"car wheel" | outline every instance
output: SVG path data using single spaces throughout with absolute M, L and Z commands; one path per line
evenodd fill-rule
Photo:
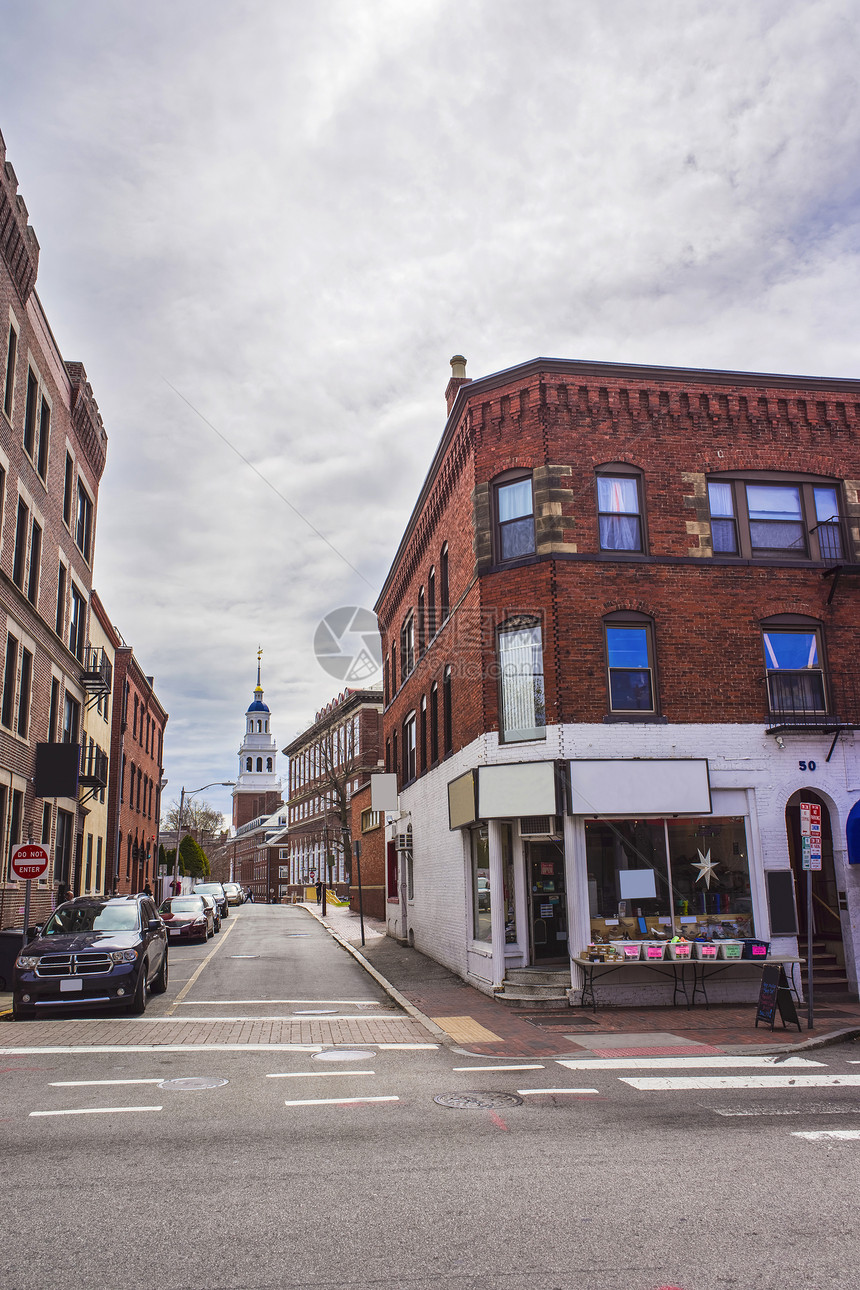
M 145 1011 L 147 1002 L 148 990 L 147 973 L 148 975 L 148 961 L 144 960 L 140 972 L 137 985 L 133 999 L 129 1007 L 129 1011 L 135 1015 L 142 1015 Z
M 168 958 L 166 948 L 165 950 L 160 969 L 153 982 L 151 988 L 151 993 L 161 994 L 166 992 L 168 984 Z

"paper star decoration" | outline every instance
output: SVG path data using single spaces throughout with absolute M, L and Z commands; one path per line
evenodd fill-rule
M 720 880 L 716 876 L 714 872 L 717 862 L 712 862 L 709 849 L 705 855 L 698 849 L 699 863 L 693 862 L 692 867 L 699 870 L 699 875 L 696 882 L 700 881 L 704 879 L 705 885 L 709 890 L 712 878 L 718 884 Z

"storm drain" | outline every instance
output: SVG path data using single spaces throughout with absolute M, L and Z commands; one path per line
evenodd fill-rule
M 369 1059 L 375 1055 L 372 1051 L 367 1051 L 343 1049 L 332 1049 L 313 1054 L 312 1060 L 323 1061 L 356 1061 Z
M 169 1091 L 193 1091 L 211 1089 L 223 1086 L 228 1083 L 228 1079 L 217 1077 L 190 1077 L 186 1078 L 177 1078 L 164 1080 L 159 1083 L 160 1088 Z
M 445 1107 L 456 1109 L 482 1109 L 493 1110 L 522 1105 L 523 1101 L 521 1097 L 511 1094 L 499 1092 L 466 1092 L 456 1094 L 440 1095 L 433 1098 L 434 1102 Z

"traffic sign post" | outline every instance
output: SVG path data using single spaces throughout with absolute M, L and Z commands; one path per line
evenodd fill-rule
M 813 930 L 812 875 L 813 871 L 820 871 L 822 867 L 821 838 L 821 805 L 817 803 L 800 802 L 800 810 L 802 867 L 806 874 L 807 918 L 807 983 L 808 1005 L 808 1029 L 813 1029 L 813 969 L 812 964 Z
M 28 936 L 31 896 L 31 883 L 33 879 L 42 877 L 47 871 L 49 863 L 49 855 L 47 849 L 39 844 L 30 842 L 15 845 L 12 849 L 10 856 L 10 869 L 14 878 L 25 881 L 24 925 L 22 946 L 28 943 Z

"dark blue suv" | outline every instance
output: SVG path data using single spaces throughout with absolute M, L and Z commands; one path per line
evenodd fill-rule
M 33 1018 L 38 1011 L 109 1004 L 123 1006 L 136 1015 L 144 1013 L 149 992 L 164 993 L 168 982 L 167 930 L 152 900 L 145 896 L 122 897 L 82 897 L 58 906 L 43 926 L 37 938 L 23 947 L 15 963 L 13 987 L 13 1013 L 16 1020 Z

